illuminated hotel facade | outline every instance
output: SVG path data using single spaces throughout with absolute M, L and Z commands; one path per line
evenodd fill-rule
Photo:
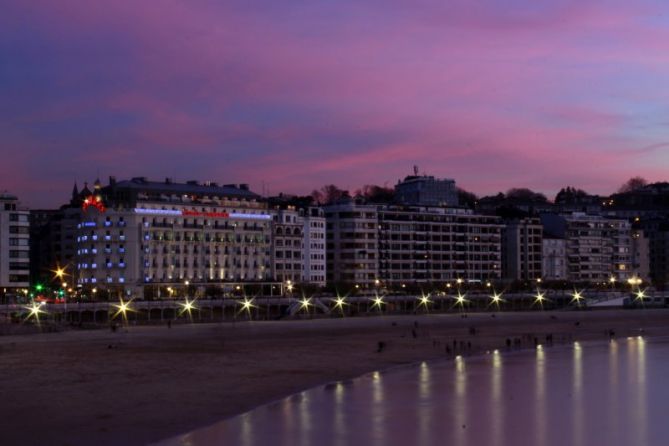
M 77 227 L 76 241 L 77 245 L 76 265 L 78 286 L 93 293 L 103 291 L 111 295 L 137 295 L 147 288 L 157 290 L 153 297 L 165 297 L 166 290 L 178 285 L 195 287 L 220 286 L 225 283 L 256 282 L 270 282 L 274 280 L 272 257 L 272 216 L 261 197 L 250 191 L 246 185 L 231 185 L 219 186 L 213 183 L 202 184 L 192 181 L 185 184 L 174 183 L 170 180 L 155 182 L 140 178 L 118 182 L 111 178 L 109 186 L 103 187 L 97 183 L 90 197 L 84 200 L 81 220 Z

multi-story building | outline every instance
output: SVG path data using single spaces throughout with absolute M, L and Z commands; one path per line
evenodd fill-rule
M 648 238 L 649 250 L 649 276 L 655 286 L 664 290 L 669 282 L 669 219 L 662 217 L 654 218 L 642 219 L 639 224 L 643 230 L 643 234 Z
M 499 217 L 476 215 L 462 209 L 449 209 L 442 207 L 411 207 L 376 205 L 366 205 L 349 202 L 326 207 L 328 247 L 328 278 L 334 282 L 345 282 L 368 286 L 381 282 L 387 285 L 397 285 L 412 283 L 442 282 L 459 279 L 474 282 L 499 279 L 501 274 L 501 254 L 500 249 L 501 223 Z
M 542 277 L 542 238 L 543 226 L 538 218 L 522 218 L 505 222 L 502 232 L 502 262 L 503 278 L 511 281 L 522 280 L 535 280 Z
M 286 209 L 280 209 L 272 212 L 274 221 L 273 228 L 272 259 L 272 269 L 274 273 L 274 277 L 277 281 L 297 283 L 302 281 L 303 271 L 303 248 L 304 230 L 302 218 L 298 211 L 293 206 Z
M 632 254 L 632 268 L 634 276 L 643 280 L 648 282 L 651 278 L 650 263 L 650 246 L 649 239 L 643 230 L 633 227 L 631 236 L 632 246 L 631 250 Z
M 68 277 L 75 271 L 76 257 L 76 240 L 77 226 L 80 222 L 81 214 L 81 206 L 84 199 L 92 194 L 86 185 L 80 193 L 75 184 L 70 202 L 57 209 L 35 210 L 30 210 L 31 230 L 31 267 L 30 274 L 32 282 L 44 282 L 53 278 L 53 271 L 63 267 Z
M 606 282 L 612 278 L 618 281 L 625 281 L 633 275 L 632 256 L 631 224 L 627 220 L 611 219 L 580 213 L 575 213 L 567 215 L 542 214 L 541 219 L 546 231 L 552 236 L 566 239 L 565 243 L 567 263 L 567 280 L 574 282 Z
M 112 177 L 107 187 L 97 187 L 92 194 L 83 201 L 80 222 L 77 229 L 77 268 L 79 286 L 96 290 L 102 289 L 121 294 L 139 293 L 146 284 L 160 295 L 169 294 L 176 285 L 187 284 L 201 288 L 219 286 L 226 282 L 260 282 L 272 280 L 271 259 L 272 217 L 263 201 L 245 185 L 230 185 L 220 186 L 214 183 L 200 184 L 192 180 L 185 184 L 175 183 L 168 179 L 163 182 L 154 182 L 141 177 L 119 182 Z
M 559 281 L 567 279 L 567 267 L 566 244 L 566 240 L 563 238 L 556 238 L 544 236 L 542 240 L 542 278 L 551 281 Z
M 450 209 L 442 207 L 406 207 L 384 206 L 378 210 L 379 268 L 379 276 L 382 281 L 389 284 L 440 282 L 460 279 L 472 282 L 479 282 L 499 279 L 501 272 L 500 234 L 501 226 L 499 217 L 477 215 L 458 209 Z
M 29 274 L 30 234 L 29 211 L 21 208 L 17 196 L 4 193 L 0 195 L 0 295 L 4 300 L 7 296 L 16 294 L 19 289 L 24 289 L 29 286 Z
M 403 181 L 399 182 L 395 187 L 395 196 L 397 203 L 406 205 L 427 206 L 459 206 L 458 193 L 454 179 L 438 179 L 433 176 L 419 175 L 416 167 L 414 175 L 405 177 Z
M 320 286 L 326 286 L 326 221 L 324 212 L 321 208 L 315 207 L 308 207 L 300 211 L 303 224 L 303 266 L 302 281 Z
M 326 274 L 328 283 L 350 283 L 369 286 L 379 279 L 378 247 L 378 219 L 377 206 L 357 204 L 350 202 L 337 204 L 325 207 L 327 242 L 326 240 L 327 266 Z

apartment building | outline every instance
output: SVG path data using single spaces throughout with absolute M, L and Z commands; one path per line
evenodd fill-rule
M 557 238 L 544 236 L 542 240 L 542 279 L 550 281 L 562 281 L 567 280 L 567 267 L 566 240 L 563 238 Z
M 16 294 L 19 289 L 24 289 L 29 286 L 29 273 L 30 267 L 29 263 L 30 237 L 29 211 L 21 208 L 17 197 L 3 192 L 0 196 L 0 296 L 4 297 Z
M 353 201 L 326 207 L 327 235 L 328 277 L 330 281 L 353 283 L 367 287 L 381 282 L 386 285 L 439 282 L 461 279 L 474 282 L 499 279 L 501 275 L 501 223 L 499 217 L 476 215 L 462 209 L 357 204 Z
M 613 219 L 581 213 L 562 215 L 542 214 L 541 220 L 546 230 L 551 236 L 565 239 L 565 247 L 567 263 L 567 280 L 574 282 L 606 282 L 612 278 L 618 281 L 625 281 L 635 273 L 632 262 L 632 236 L 631 225 L 627 220 Z
M 433 176 L 421 175 L 418 174 L 418 170 L 415 166 L 413 175 L 408 176 L 402 181 L 395 186 L 395 194 L 397 203 L 404 205 L 433 206 L 458 206 L 459 202 L 456 184 L 453 179 L 440 179 Z
M 351 283 L 363 286 L 369 286 L 379 280 L 378 243 L 378 217 L 377 206 L 357 204 L 353 202 L 346 202 L 325 207 L 326 227 L 327 279 L 328 283 Z
M 301 215 L 293 206 L 286 209 L 280 209 L 272 212 L 274 221 L 273 228 L 272 261 L 274 277 L 277 281 L 297 283 L 302 281 L 303 271 L 303 251 L 304 227 Z
M 326 219 L 323 209 L 316 207 L 308 207 L 300 211 L 303 225 L 303 268 L 302 281 L 319 286 L 326 286 Z
M 543 226 L 538 218 L 522 218 L 513 220 L 505 221 L 502 231 L 502 262 L 503 278 L 512 281 L 522 280 L 527 281 L 535 280 L 542 277 L 542 240 Z

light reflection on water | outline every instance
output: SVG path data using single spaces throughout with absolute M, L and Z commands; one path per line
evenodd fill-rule
M 433 444 L 513 446 L 520 445 L 556 446 L 568 444 L 578 446 L 669 445 L 669 424 L 662 419 L 669 406 L 669 391 L 664 383 L 669 374 L 669 343 L 666 339 L 646 340 L 636 337 L 593 345 L 575 343 L 567 347 L 538 347 L 535 351 L 504 354 L 495 351 L 483 357 L 457 358 L 453 361 L 426 363 L 381 373 L 377 372 L 346 383 L 336 383 L 301 393 L 245 414 L 161 443 L 165 445 L 309 445 L 376 445 Z

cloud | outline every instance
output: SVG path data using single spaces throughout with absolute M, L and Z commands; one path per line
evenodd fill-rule
M 54 205 L 66 199 L 73 179 L 93 178 L 99 172 L 123 177 L 134 175 L 208 178 L 225 182 L 271 183 L 273 191 L 307 192 L 327 182 L 349 186 L 396 181 L 417 164 L 433 175 L 452 177 L 476 192 L 485 193 L 526 185 L 549 193 L 568 183 L 602 192 L 614 190 L 626 178 L 635 174 L 662 179 L 658 166 L 669 161 L 663 148 L 665 139 L 669 33 L 661 18 L 669 7 L 657 2 L 533 2 L 517 0 L 506 2 L 425 1 L 301 2 L 279 4 L 263 0 L 231 1 L 154 2 L 121 0 L 103 5 L 81 0 L 19 2 L 7 1 L 0 22 L 0 59 L 7 62 L 0 71 L 0 142 L 4 156 L 0 188 L 11 189 L 33 205 Z

